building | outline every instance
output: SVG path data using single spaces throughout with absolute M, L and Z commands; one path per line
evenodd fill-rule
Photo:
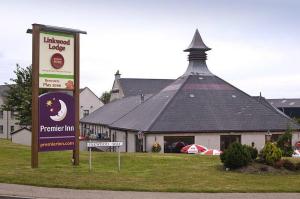
M 19 126 L 18 123 L 14 115 L 14 112 L 10 111 L 4 111 L 0 110 L 0 138 L 9 139 L 11 138 L 11 134 L 10 133 L 15 131 L 21 128 L 20 124 Z M 0 108 L 4 103 L 5 99 L 5 95 L 6 91 L 10 88 L 6 85 L 0 85 Z
M 11 133 L 11 140 L 13 143 L 20 144 L 24 145 L 31 146 L 31 130 L 25 127 L 21 128 Z
M 114 101 L 100 108 L 88 116 L 82 119 L 81 122 L 86 129 L 93 133 L 105 133 L 111 141 L 121 141 L 125 143 L 120 150 L 127 152 L 144 151 L 150 152 L 154 143 L 159 143 L 162 147 L 162 152 L 178 152 L 180 148 L 184 145 L 195 143 L 204 145 L 210 148 L 225 150 L 232 142 L 238 142 L 249 145 L 254 145 L 259 149 L 263 147 L 267 139 L 271 136 L 277 136 L 283 133 L 289 127 L 294 128 L 293 137 L 293 144 L 300 140 L 300 126 L 291 119 L 264 102 L 258 100 L 235 87 L 212 73 L 208 68 L 206 64 L 206 52 L 212 49 L 206 47 L 197 29 L 190 45 L 185 51 L 189 53 L 188 59 L 189 63 L 186 72 L 175 80 L 170 80 L 165 87 L 151 93 L 144 93 L 143 89 L 132 91 L 136 96 L 127 95 L 122 84 L 122 78 L 116 77 L 113 88 L 119 95 Z
M 156 93 L 158 92 L 176 80 L 172 79 L 151 79 L 131 78 L 121 78 L 121 75 L 118 70 L 115 75 L 115 78 L 111 92 L 111 96 L 110 101 L 112 101 L 126 97 L 133 96 L 135 96 L 143 94 L 143 95 Z
M 88 87 L 84 87 L 86 88 L 80 89 L 80 118 L 82 118 L 88 115 L 99 108 L 105 104 L 91 91 Z
M 290 117 L 295 119 L 299 121 L 300 123 L 300 100 L 299 98 L 291 99 L 287 99 L 284 98 L 280 99 L 268 99 L 268 102 L 272 105 L 277 108 L 284 113 Z

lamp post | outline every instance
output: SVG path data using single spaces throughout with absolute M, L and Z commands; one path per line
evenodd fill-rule
M 266 134 L 266 142 L 270 142 L 271 140 L 272 134 L 269 129 Z

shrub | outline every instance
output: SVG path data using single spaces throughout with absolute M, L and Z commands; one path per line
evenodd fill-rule
M 152 152 L 153 152 L 157 153 L 161 151 L 161 147 L 159 143 L 155 142 L 152 147 Z
M 277 142 L 277 146 L 281 149 L 282 153 L 282 156 L 287 157 L 291 157 L 293 153 L 293 149 L 291 143 L 292 138 L 292 134 L 291 131 L 293 131 L 289 128 L 288 128 L 285 133 L 278 138 Z
M 274 165 L 275 163 L 276 162 L 280 160 L 282 156 L 282 153 L 280 149 L 274 143 L 268 142 L 264 147 L 261 152 L 260 156 L 265 163 L 269 165 Z
M 258 150 L 256 148 L 246 145 L 243 146 L 249 151 L 249 152 L 251 156 L 251 159 L 254 160 L 256 159 L 258 154 Z
M 239 143 L 232 143 L 227 150 L 225 150 L 223 154 L 221 154 L 220 158 L 226 168 L 234 169 L 242 167 L 248 165 L 251 160 L 251 156 L 249 150 L 244 146 Z
M 283 167 L 287 169 L 288 170 L 295 171 L 296 169 L 296 165 L 292 162 L 289 160 L 285 159 L 284 161 L 283 159 Z

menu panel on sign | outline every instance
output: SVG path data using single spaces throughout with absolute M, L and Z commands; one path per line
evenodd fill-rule
M 74 36 L 71 34 L 60 33 L 54 32 L 40 32 L 40 49 L 39 56 L 40 60 L 39 75 L 39 88 L 63 89 L 72 90 L 74 89 Z

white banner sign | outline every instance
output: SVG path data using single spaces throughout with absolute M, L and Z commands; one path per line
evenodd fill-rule
M 71 34 L 60 33 L 54 32 L 40 32 L 40 48 L 39 57 L 40 61 L 39 70 L 39 88 L 50 88 L 61 89 L 74 90 L 74 36 Z
M 88 142 L 87 145 L 87 147 L 93 147 L 108 146 L 116 146 L 114 147 L 122 146 L 123 144 L 123 142 Z

